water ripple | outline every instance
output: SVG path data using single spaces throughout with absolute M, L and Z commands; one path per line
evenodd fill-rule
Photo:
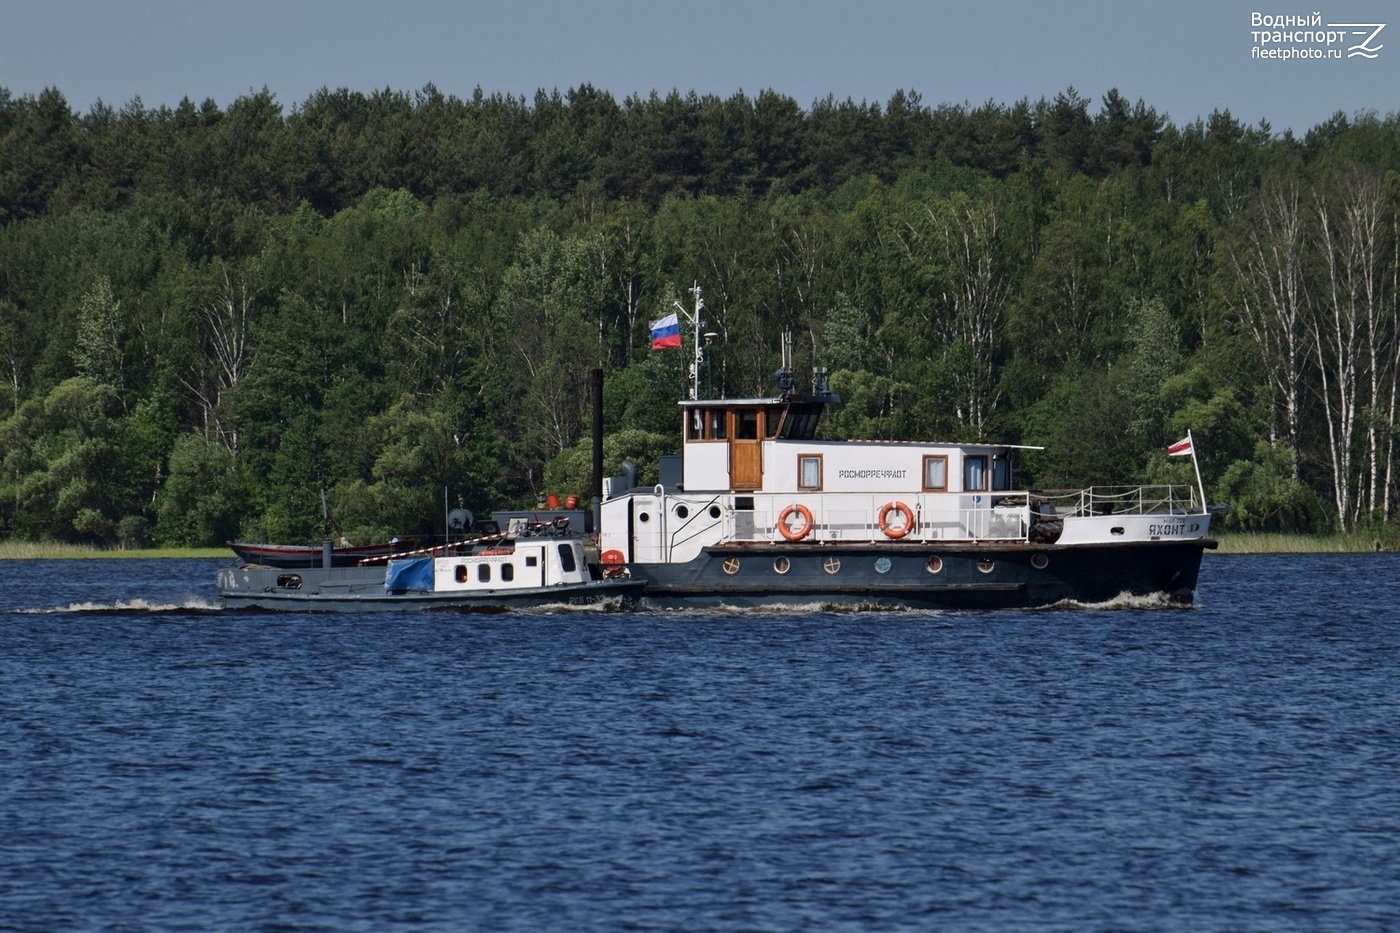
M 26 562 L 0 605 L 7 646 L 0 658 L 0 846 L 0 926 L 28 929 L 753 929 L 1390 929 L 1400 924 L 1400 885 L 1389 866 L 1400 823 L 1400 732 L 1394 679 L 1400 620 L 1378 586 L 1400 568 L 1389 555 L 1254 558 L 1208 557 L 1198 609 L 968 613 L 739 612 L 388 617 L 231 613 L 208 609 L 208 565 Z

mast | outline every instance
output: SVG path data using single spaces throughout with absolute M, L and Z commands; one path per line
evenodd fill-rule
M 704 307 L 700 287 L 697 281 L 689 291 L 694 297 L 694 313 L 689 312 L 678 300 L 674 303 L 679 312 L 693 327 L 694 356 L 689 368 L 689 374 L 692 384 L 689 396 L 691 400 L 699 400 L 699 385 L 701 368 L 705 359 L 702 338 L 702 311 Z

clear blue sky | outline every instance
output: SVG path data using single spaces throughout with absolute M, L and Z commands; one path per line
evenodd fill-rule
M 0 85 L 17 97 L 56 86 L 81 113 L 99 99 L 117 108 L 139 96 L 148 107 L 212 98 L 220 105 L 265 86 L 288 111 L 321 87 L 413 91 L 433 82 L 442 92 L 467 97 L 476 89 L 526 95 L 590 83 L 621 100 L 631 94 L 676 89 L 723 96 L 772 88 L 806 106 L 827 95 L 883 103 L 899 88 L 919 92 L 925 103 L 1036 100 L 1073 87 L 1097 104 L 1105 91 L 1115 87 L 1132 102 L 1142 99 L 1179 125 L 1224 108 L 1249 125 L 1266 118 L 1276 130 L 1305 131 L 1338 111 L 1400 111 L 1400 5 L 1391 0 L 1325 0 L 1324 4 L 1267 4 L 1260 0 L 1186 0 L 1176 3 L 1094 0 L 673 0 L 375 0 L 224 0 L 5 0 L 0 6 Z M 1274 60 L 1254 58 L 1252 14 L 1310 16 L 1317 11 L 1323 24 L 1387 24 L 1370 44 L 1381 47 L 1376 57 Z

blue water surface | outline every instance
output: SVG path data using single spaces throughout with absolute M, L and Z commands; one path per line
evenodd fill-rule
M 1400 926 L 1400 700 L 1400 621 L 1387 583 L 1400 575 L 1400 556 L 1207 556 L 1197 608 L 964 613 L 831 613 L 800 606 L 788 612 L 288 615 L 220 611 L 212 583 L 221 561 L 0 561 L 0 926 L 6 929 L 1003 930 L 1395 929 Z

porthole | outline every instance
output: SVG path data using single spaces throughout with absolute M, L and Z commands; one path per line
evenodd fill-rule
M 977 567 L 979 571 L 985 574 L 991 573 L 994 569 L 995 565 L 994 561 L 985 558 L 977 562 Z
M 785 556 L 778 556 L 773 563 L 773 568 L 776 573 L 780 574 L 784 574 L 788 572 L 790 568 L 790 560 Z
M 740 562 L 738 558 L 730 556 L 726 558 L 723 562 L 722 566 L 725 573 L 731 575 L 736 574 L 740 568 Z
M 716 505 L 712 505 L 707 512 L 712 519 L 719 519 L 722 514 L 721 508 Z
M 456 582 L 461 583 L 467 582 L 468 576 L 468 571 L 466 565 L 459 564 L 455 567 L 454 574 Z
M 840 559 L 834 556 L 828 556 L 823 563 L 823 568 L 826 573 L 834 575 L 840 571 L 841 565 Z
M 680 505 L 675 508 L 675 513 L 678 518 L 684 519 L 688 517 L 689 511 L 685 505 Z
M 935 555 L 929 557 L 926 563 L 926 570 L 931 574 L 938 574 L 943 568 L 943 561 L 939 556 Z
M 638 521 L 644 523 L 649 522 L 650 516 L 648 512 L 640 512 L 638 515 Z
M 1125 531 L 1124 527 L 1120 526 L 1115 526 L 1110 529 L 1111 534 L 1118 536 L 1124 535 Z
M 874 566 L 876 571 L 881 574 L 886 574 L 892 569 L 892 562 L 887 556 L 880 556 L 875 562 Z
M 1048 567 L 1049 561 L 1048 556 L 1043 553 L 1037 553 L 1032 556 L 1031 561 L 1032 566 L 1038 570 L 1043 570 Z

